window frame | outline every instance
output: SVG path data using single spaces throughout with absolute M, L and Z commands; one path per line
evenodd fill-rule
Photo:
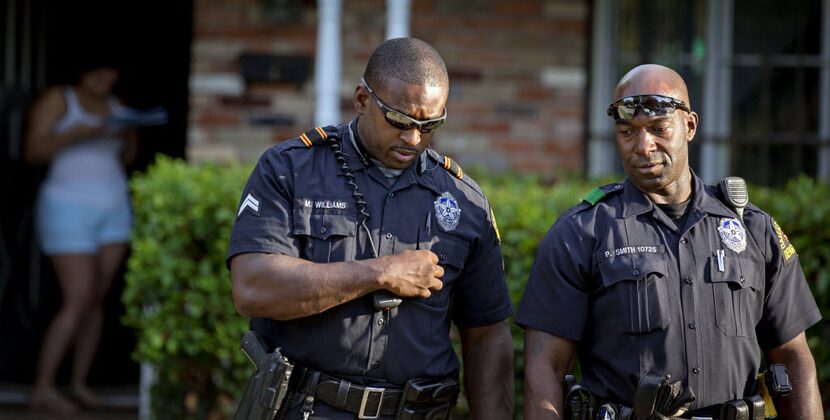
M 733 52 L 734 10 L 734 0 L 706 0 L 706 52 L 702 81 L 703 85 L 701 103 L 706 115 L 701 115 L 701 128 L 695 141 L 700 142 L 699 176 L 707 183 L 713 183 L 731 174 L 732 94 L 734 65 L 747 58 L 745 54 L 735 56 Z M 613 0 L 594 0 L 592 12 L 592 30 L 589 98 L 590 104 L 586 170 L 587 176 L 601 176 L 619 172 L 619 165 L 617 161 L 613 122 L 602 112 L 616 82 L 614 71 L 620 58 L 615 46 L 614 38 L 615 28 Z M 816 177 L 830 181 L 830 0 L 821 0 L 821 43 L 818 67 L 820 96 L 819 125 L 817 136 L 818 155 Z M 768 141 L 764 145 L 776 144 Z

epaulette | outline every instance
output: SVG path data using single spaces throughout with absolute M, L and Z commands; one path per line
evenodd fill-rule
M 445 169 L 453 175 L 460 180 L 462 180 L 464 176 L 463 171 L 459 164 L 450 158 L 442 155 L 433 149 L 428 149 L 428 155 L 437 162 Z
M 336 126 L 327 126 L 325 127 L 317 127 L 300 135 L 299 138 L 308 149 L 315 145 L 321 144 L 330 139 L 334 139 L 338 137 Z
M 623 183 L 613 183 L 598 187 L 592 190 L 581 199 L 591 205 L 594 205 L 608 195 L 614 192 L 618 191 L 622 191 L 623 187 Z

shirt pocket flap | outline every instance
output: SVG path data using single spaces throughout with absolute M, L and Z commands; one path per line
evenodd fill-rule
M 466 259 L 468 255 L 470 245 L 465 241 L 445 235 L 438 235 L 438 240 L 432 245 L 431 250 L 439 257 L 439 264 L 444 265 L 449 265 L 460 270 L 464 268 Z
M 354 213 L 339 211 L 326 211 L 318 212 L 295 210 L 293 216 L 294 225 L 293 230 L 293 235 L 305 235 L 325 240 L 333 236 L 351 237 L 355 236 L 356 224 L 356 217 Z
M 761 290 L 761 277 L 758 265 L 764 262 L 755 262 L 750 259 L 739 255 L 731 254 L 726 257 L 722 258 L 723 264 L 723 271 L 720 270 L 717 256 L 710 257 L 710 278 L 712 283 L 728 283 L 731 289 L 735 290 L 750 287 L 756 290 Z
M 655 274 L 661 277 L 665 277 L 667 272 L 666 260 L 664 254 L 654 253 L 643 254 L 627 255 L 617 256 L 600 264 L 600 269 L 603 287 L 607 288 L 623 281 L 637 281 L 641 280 L 650 274 Z

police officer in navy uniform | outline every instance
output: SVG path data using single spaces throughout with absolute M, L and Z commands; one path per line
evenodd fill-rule
M 396 396 L 411 378 L 458 379 L 459 365 L 449 337 L 451 321 L 459 328 L 463 354 L 465 391 L 473 418 L 511 418 L 513 405 L 512 342 L 507 319 L 512 313 L 506 284 L 497 229 L 490 205 L 478 185 L 454 162 L 429 148 L 433 135 L 447 117 L 448 76 L 443 60 L 429 44 L 414 38 L 398 38 L 386 41 L 373 52 L 352 99 L 358 118 L 336 127 L 318 128 L 269 149 L 262 155 L 246 186 L 231 237 L 229 255 L 234 303 L 241 314 L 252 318 L 252 327 L 271 348 L 278 347 L 291 362 L 322 375 L 314 385 L 305 383 L 294 399 L 286 402 L 287 418 L 349 419 L 374 417 L 391 418 L 395 413 Z M 400 305 L 383 306 L 383 301 L 401 297 Z M 382 408 L 369 400 L 380 397 L 384 391 Z
M 782 418 L 823 419 L 813 357 L 805 339 L 805 329 L 819 321 L 820 314 L 806 282 L 795 250 L 772 217 L 750 203 L 741 215 L 725 203 L 720 190 L 703 184 L 688 165 L 688 144 L 694 138 L 700 117 L 692 110 L 684 80 L 673 70 L 659 65 L 642 65 L 631 70 L 617 85 L 609 113 L 615 120 L 617 148 L 628 179 L 597 189 L 558 219 L 540 245 L 515 321 L 525 328 L 525 419 L 560 418 L 563 412 L 563 379 L 577 353 L 582 373 L 581 384 L 593 394 L 595 407 L 609 401 L 631 409 L 638 384 L 645 374 L 670 375 L 667 379 L 678 383 L 695 397 L 683 419 L 696 415 L 717 418 L 722 403 L 754 395 L 762 350 L 767 362 L 785 364 L 794 391 L 778 401 Z M 671 417 L 683 411 L 654 414 L 655 418 Z M 601 417 L 614 418 L 608 412 L 599 412 Z

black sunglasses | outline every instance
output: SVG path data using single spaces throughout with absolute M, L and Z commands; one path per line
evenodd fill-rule
M 426 120 L 417 120 L 399 111 L 392 109 L 383 103 L 362 77 L 361 82 L 374 98 L 377 104 L 381 109 L 386 120 L 391 126 L 401 130 L 410 130 L 416 128 L 422 133 L 428 133 L 439 128 L 445 121 L 447 117 L 447 111 L 445 107 L 442 117 Z
M 662 95 L 650 94 L 624 97 L 610 104 L 607 110 L 607 115 L 611 116 L 614 120 L 620 120 L 627 121 L 632 120 L 635 116 L 638 108 L 642 110 L 643 114 L 648 117 L 673 113 L 677 108 L 687 112 L 691 112 L 690 108 L 683 102 L 674 98 Z

